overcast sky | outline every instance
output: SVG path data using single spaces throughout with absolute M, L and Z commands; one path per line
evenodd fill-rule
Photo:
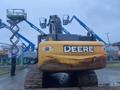
M 6 21 L 6 9 L 20 8 L 25 9 L 25 10 L 27 13 L 27 19 L 34 24 L 39 27 L 39 19 L 40 17 L 44 17 L 48 18 L 50 14 L 51 15 L 56 14 L 60 16 L 61 17 L 65 14 L 69 14 L 70 16 L 75 15 L 81 19 L 84 22 L 100 36 L 103 40 L 107 42 L 107 38 L 106 33 L 110 32 L 109 33 L 110 41 L 113 42 L 115 42 L 120 41 L 120 0 L 1 0 L 0 3 L 0 17 L 5 23 Z M 19 25 L 21 30 L 20 31 L 21 34 L 36 44 L 38 32 L 31 28 L 30 28 L 28 24 L 24 22 L 21 22 Z M 73 21 L 73 23 L 66 27 L 70 32 L 80 34 L 85 34 L 85 30 L 81 27 L 79 25 L 77 22 Z M 10 43 L 9 39 L 12 34 L 11 33 L 11 32 L 6 29 L 1 29 L 0 32 L 0 42 L 6 43 Z M 45 29 L 44 32 L 46 32 L 49 30 Z

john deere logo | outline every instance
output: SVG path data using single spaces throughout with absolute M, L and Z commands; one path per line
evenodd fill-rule
M 90 53 L 94 52 L 94 46 L 64 46 L 63 48 L 65 53 L 70 53 L 68 52 L 77 53 L 90 52 Z

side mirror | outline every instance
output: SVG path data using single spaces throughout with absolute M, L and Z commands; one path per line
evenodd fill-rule
M 40 26 L 42 29 L 46 28 L 47 24 L 47 19 L 45 18 L 41 18 L 40 21 Z
M 63 18 L 63 25 L 68 25 L 69 23 L 69 15 L 64 15 Z

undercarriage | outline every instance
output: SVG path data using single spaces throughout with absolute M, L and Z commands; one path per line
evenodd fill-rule
M 32 89 L 47 88 L 53 88 L 58 87 L 56 88 L 63 87 L 82 87 L 93 86 L 97 86 L 98 84 L 97 76 L 96 76 L 95 72 L 91 70 L 85 71 L 76 71 L 72 72 L 74 71 L 64 72 L 43 72 L 39 70 L 36 66 L 32 66 L 26 77 L 25 83 L 24 84 L 24 88 L 27 89 Z

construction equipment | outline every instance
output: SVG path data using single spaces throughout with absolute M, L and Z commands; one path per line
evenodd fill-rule
M 29 25 L 31 25 L 29 26 L 35 30 L 41 34 L 39 35 L 45 35 L 45 33 L 40 29 L 28 20 L 27 19 L 27 14 L 26 14 L 24 9 L 7 9 L 7 16 L 9 19 L 17 22 L 17 24 L 23 21 L 24 21 Z M 69 32 L 63 27 L 62 26 L 62 31 L 66 34 L 70 34 L 70 32 Z M 47 25 L 46 24 L 46 26 L 47 26 Z M 44 27 L 45 27 L 45 26 L 44 25 Z
M 24 48 L 23 52 L 26 52 L 31 50 L 32 51 L 36 50 L 35 49 L 35 44 L 34 44 L 26 38 L 19 33 L 18 32 L 14 35 L 18 36 L 19 39 L 20 37 L 21 42 L 22 40 L 24 41 L 29 44 L 27 46 L 26 44 L 22 42 L 23 43 L 25 47 Z M 13 30 L 9 25 L 5 24 L 0 18 L 1 22 L 0 23 L 0 30 L 2 28 L 6 28 L 12 32 L 14 32 L 14 28 Z
M 15 54 L 19 52 L 19 47 L 18 49 L 17 44 L 19 41 L 19 37 L 15 35 L 19 30 L 18 26 L 16 31 L 15 29 L 14 31 L 11 27 L 10 29 L 13 34 L 10 38 L 10 40 L 12 44 L 12 54 Z M 6 24 L 3 23 L 1 19 L 0 20 L 0 28 L 4 28 L 4 27 L 8 28 Z M 14 37 L 16 38 L 16 41 L 13 41 Z
M 67 33 L 69 34 L 63 34 L 63 29 L 61 20 L 57 15 L 53 15 L 49 17 L 49 21 L 47 24 L 47 19 L 40 22 L 40 26 L 44 29 L 47 25 L 49 28 L 49 34 L 43 35 L 39 35 L 38 44 L 39 42 L 38 51 L 38 62 L 37 66 L 33 66 L 33 67 L 29 72 L 26 77 L 25 83 L 24 86 L 27 89 L 33 88 L 31 89 L 46 87 L 54 87 L 52 86 L 56 85 L 56 87 L 61 87 L 68 86 L 68 84 L 72 86 L 73 84 L 77 86 L 97 86 L 98 84 L 97 76 L 96 75 L 94 71 L 94 70 L 104 68 L 105 66 L 106 53 L 104 49 L 104 41 L 96 34 L 91 30 L 82 22 L 75 16 L 72 17 L 72 19 L 69 19 L 69 16 L 65 16 L 63 19 L 63 24 L 66 25 L 71 22 L 72 22 L 73 18 L 77 20 L 88 32 L 86 36 L 84 36 L 73 34 Z M 60 79 L 60 78 L 56 77 L 56 75 L 60 75 L 60 77 L 63 75 L 64 75 L 64 77 Z M 65 77 L 69 75 L 69 79 Z M 61 81 L 65 81 L 65 82 L 61 84 Z
M 16 64 L 16 57 L 19 52 L 19 49 L 17 45 L 19 41 L 19 37 L 15 34 L 19 32 L 19 28 L 16 24 L 15 26 L 15 22 L 13 26 L 11 23 L 10 29 L 13 34 L 10 38 L 10 42 L 12 43 L 11 50 L 11 58 L 12 56 L 11 61 L 11 74 L 10 72 L 11 76 L 15 76 Z M 2 26 L 6 26 L 6 25 L 1 22 Z M 16 40 L 14 40 L 15 37 Z
M 7 16 L 8 20 L 6 21 L 11 25 L 9 26 L 4 23 L 3 24 L 6 28 L 10 30 L 13 29 L 13 31 L 16 26 L 19 30 L 19 28 L 18 23 L 22 22 L 25 18 L 26 20 L 27 15 L 23 9 L 7 9 Z M 25 47 L 24 52 L 31 51 L 29 50 L 34 51 L 35 49 L 35 44 L 34 44 L 26 38 L 17 32 L 14 34 L 19 37 L 17 38 L 20 38 L 29 44 L 27 46 L 24 42 L 23 44 Z
M 8 22 L 13 24 L 13 21 L 15 23 L 16 21 L 17 26 L 20 22 L 25 21 L 29 26 L 30 24 L 31 29 L 32 28 L 41 34 L 44 35 L 45 33 L 40 29 L 29 21 L 27 19 L 27 15 L 24 9 L 7 9 L 7 18 L 9 19 Z
M 74 16 L 70 19 L 72 20 L 69 20 L 68 21 L 68 23 L 71 23 L 74 18 L 80 25 L 84 27 L 84 29 L 88 31 L 88 34 L 89 32 L 92 36 L 93 34 L 95 38 L 100 41 L 104 43 L 105 44 L 107 43 L 99 37 L 94 31 L 93 33 L 93 29 L 92 31 L 87 25 L 84 24 L 86 23 L 84 23 L 79 19 L 75 16 Z M 64 22 L 67 21 L 66 19 L 65 21 L 64 19 Z M 68 18 L 69 19 L 69 17 L 70 16 L 67 16 Z

